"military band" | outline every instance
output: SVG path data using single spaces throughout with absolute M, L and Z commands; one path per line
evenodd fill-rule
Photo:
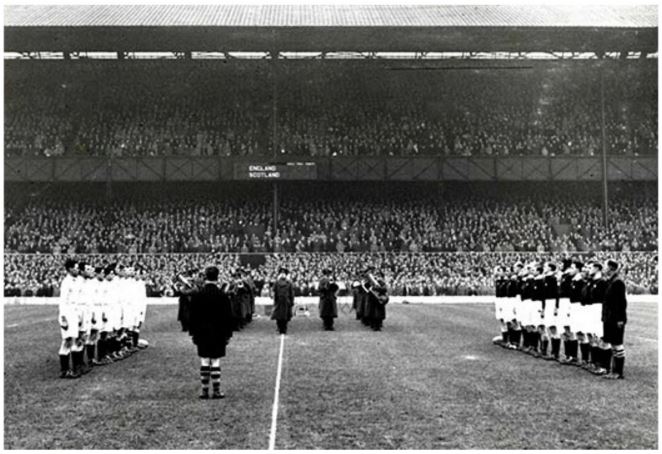
M 495 295 L 495 315 L 502 335 L 493 339 L 494 343 L 510 349 L 516 349 L 544 359 L 557 361 L 562 364 L 580 366 L 594 374 L 611 379 L 623 379 L 624 357 L 623 335 L 626 321 L 626 306 L 625 285 L 619 276 L 619 264 L 610 259 L 603 274 L 603 263 L 595 261 L 586 266 L 580 261 L 564 260 L 560 272 L 554 263 L 515 264 L 510 274 L 503 265 L 494 269 Z

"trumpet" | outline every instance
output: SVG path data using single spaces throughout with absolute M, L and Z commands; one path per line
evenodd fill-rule
M 196 282 L 192 279 L 190 277 L 186 277 L 183 273 L 179 273 L 172 280 L 172 284 L 175 290 L 183 294 L 190 294 L 195 291 L 198 287 Z

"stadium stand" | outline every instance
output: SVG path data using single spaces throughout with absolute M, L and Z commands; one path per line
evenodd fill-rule
M 116 188 L 116 197 L 108 203 L 101 192 L 84 185 L 30 185 L 34 197 L 14 195 L 25 191 L 23 184 L 9 185 L 5 217 L 5 251 L 24 253 L 80 253 L 285 252 L 452 252 L 474 252 L 652 251 L 657 250 L 657 195 L 653 184 L 614 183 L 610 213 L 611 222 L 606 230 L 601 223 L 599 191 L 586 191 L 587 183 L 546 184 L 524 183 L 480 184 L 447 184 L 441 193 L 436 185 L 420 185 L 417 191 L 403 191 L 401 186 L 393 183 L 380 186 L 359 183 L 321 186 L 294 184 L 284 188 L 277 232 L 273 230 L 270 196 L 265 188 L 237 185 L 189 184 L 184 194 L 177 185 L 131 184 Z
M 553 183 L 518 182 L 497 184 L 472 182 L 441 185 L 408 183 L 406 192 L 400 184 L 349 183 L 322 185 L 295 183 L 283 186 L 277 233 L 273 230 L 269 188 L 257 185 L 188 183 L 185 195 L 177 185 L 140 183 L 116 184 L 111 202 L 105 201 L 103 184 L 8 184 L 5 218 L 5 295 L 52 295 L 62 276 L 62 261 L 69 255 L 91 261 L 138 260 L 149 272 L 153 296 L 170 293 L 169 280 L 178 272 L 201 267 L 210 261 L 220 265 L 226 279 L 248 254 L 265 258 L 255 270 L 264 281 L 273 278 L 278 262 L 294 270 L 298 293 L 305 296 L 314 290 L 312 285 L 323 266 L 335 268 L 347 289 L 361 266 L 372 261 L 384 270 L 395 295 L 456 294 L 488 294 L 492 292 L 491 275 L 495 265 L 540 257 L 558 259 L 569 254 L 602 258 L 615 256 L 624 261 L 630 292 L 657 292 L 657 191 L 653 183 L 612 183 L 609 229 L 602 228 L 598 183 Z
M 165 156 L 271 156 L 275 152 L 288 156 L 523 156 L 596 155 L 600 152 L 600 118 L 599 77 L 588 63 L 559 64 L 511 71 L 397 71 L 373 64 L 350 63 L 290 62 L 273 75 L 265 63 L 247 61 L 227 63 L 208 61 L 182 62 L 134 61 L 126 63 L 109 61 L 47 62 L 7 62 L 6 79 L 5 156 L 101 156 L 134 157 Z M 613 155 L 638 156 L 657 152 L 656 73 L 653 65 L 642 64 L 614 68 L 606 73 L 606 125 L 609 131 L 608 152 Z M 278 106 L 276 151 L 273 147 L 271 110 L 274 95 Z
M 623 275 L 630 293 L 658 294 L 657 255 L 650 252 L 573 254 L 501 253 L 350 253 L 345 254 L 305 253 L 270 254 L 265 256 L 266 262 L 255 268 L 255 279 L 259 293 L 263 294 L 264 283 L 274 281 L 279 266 L 286 266 L 291 272 L 296 294 L 300 296 L 316 295 L 315 284 L 324 265 L 336 269 L 336 279 L 344 284 L 343 294 L 347 294 L 358 274 L 370 263 L 383 270 L 393 296 L 484 295 L 493 294 L 493 270 L 498 265 L 511 265 L 518 261 L 549 260 L 559 261 L 567 255 L 581 260 L 614 258 L 623 264 Z M 240 254 L 171 254 L 91 254 L 70 256 L 95 264 L 106 264 L 118 261 L 139 263 L 147 272 L 148 294 L 154 297 L 174 295 L 172 280 L 179 272 L 202 269 L 205 265 L 216 264 L 222 271 L 222 280 L 229 280 L 232 271 L 241 265 Z M 60 282 L 64 276 L 62 264 L 64 256 L 51 254 L 5 254 L 5 296 L 58 296 Z

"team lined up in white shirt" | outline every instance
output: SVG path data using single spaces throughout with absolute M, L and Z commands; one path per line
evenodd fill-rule
M 95 365 L 104 365 L 128 356 L 147 344 L 139 339 L 139 333 L 145 319 L 147 298 L 145 282 L 141 278 L 140 271 L 131 266 L 113 264 L 106 267 L 94 267 L 88 264 L 68 260 L 65 264 L 67 275 L 63 280 L 61 286 L 58 320 L 61 328 L 62 341 L 59 353 L 62 378 L 77 378 L 86 373 Z

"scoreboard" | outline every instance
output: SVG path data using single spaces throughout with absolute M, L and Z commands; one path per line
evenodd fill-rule
M 248 163 L 244 162 L 240 163 L 234 162 L 234 180 L 312 180 L 317 179 L 317 167 L 315 162 L 295 162 L 273 163 L 263 164 L 265 163 Z

